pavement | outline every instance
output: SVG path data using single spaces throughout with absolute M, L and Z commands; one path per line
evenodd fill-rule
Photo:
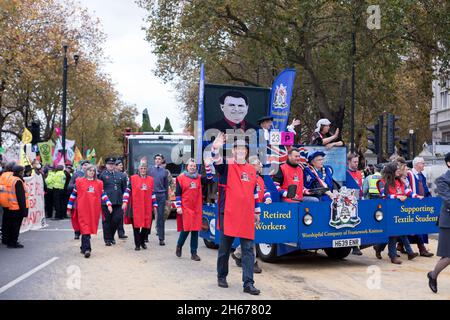
M 255 274 L 255 286 L 261 290 L 261 296 L 251 296 L 242 292 L 242 272 L 230 258 L 229 289 L 219 288 L 216 281 L 216 268 L 217 250 L 207 249 L 200 238 L 198 254 L 203 260 L 198 263 L 190 259 L 189 238 L 184 245 L 182 258 L 175 257 L 175 247 L 178 236 L 175 220 L 167 220 L 166 225 L 166 246 L 159 246 L 155 230 L 150 234 L 149 250 L 134 251 L 131 226 L 124 227 L 129 237 L 125 240 L 117 240 L 116 246 L 106 247 L 103 242 L 101 230 L 92 240 L 92 256 L 88 260 L 79 252 L 80 241 L 74 240 L 70 220 L 56 221 L 49 220 L 47 228 L 36 231 L 30 231 L 20 235 L 19 241 L 24 244 L 25 249 L 10 249 L 0 245 L 0 300 L 25 299 L 91 300 L 129 299 L 180 300 L 260 300 L 264 299 L 285 300 L 306 299 L 310 300 L 347 299 L 415 299 L 419 300 L 438 299 L 450 300 L 450 269 L 443 272 L 439 278 L 439 294 L 434 294 L 429 290 L 426 273 L 433 268 L 438 259 L 419 257 L 409 262 L 405 255 L 401 257 L 403 265 L 392 265 L 387 258 L 387 248 L 383 255 L 383 260 L 376 259 L 372 248 L 363 249 L 364 256 L 351 255 L 345 259 L 337 261 L 327 258 L 323 251 L 292 254 L 273 264 L 258 261 L 263 270 L 263 274 Z M 436 252 L 436 236 L 431 236 L 429 246 L 432 252 Z

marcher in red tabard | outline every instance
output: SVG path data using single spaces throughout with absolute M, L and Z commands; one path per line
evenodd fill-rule
M 92 250 L 90 240 L 92 234 L 97 234 L 99 221 L 102 210 L 101 206 L 102 202 L 106 203 L 109 212 L 112 212 L 112 205 L 103 189 L 103 182 L 97 179 L 96 168 L 94 165 L 90 165 L 86 168 L 85 177 L 77 179 L 67 207 L 68 216 L 71 216 L 71 211 L 73 207 L 75 200 L 77 201 L 77 211 L 78 223 L 80 228 L 80 232 L 82 236 L 81 243 L 81 253 L 87 258 L 89 258 Z
M 176 255 L 181 258 L 182 252 L 182 248 L 190 232 L 191 235 L 191 240 L 190 244 L 191 254 L 191 259 L 195 261 L 199 261 L 201 260 L 197 253 L 198 245 L 198 233 L 201 229 L 203 212 L 202 207 L 202 186 L 206 181 L 206 179 L 211 179 L 212 175 L 210 170 L 207 170 L 207 177 L 203 179 L 197 170 L 197 165 L 194 159 L 189 159 L 186 165 L 186 170 L 176 178 L 176 193 L 175 191 L 176 200 L 175 205 L 177 209 L 177 231 L 180 233 L 176 249 Z
M 128 186 L 123 196 L 123 201 L 122 208 L 127 219 L 123 219 L 126 224 L 132 224 L 134 232 L 135 250 L 139 251 L 142 246 L 142 249 L 147 249 L 145 242 L 145 236 L 150 233 L 150 231 L 152 224 L 152 208 L 154 209 L 156 217 L 157 200 L 154 191 L 154 180 L 152 176 L 147 175 L 147 162 L 141 161 L 138 170 L 138 174 L 131 176 Z M 129 205 L 129 210 L 126 209 Z
M 242 250 L 242 258 L 243 280 L 244 292 L 254 295 L 260 294 L 260 290 L 254 287 L 253 273 L 253 269 L 255 257 L 253 251 L 255 232 L 255 223 L 259 222 L 260 207 L 258 202 L 256 171 L 247 161 L 249 149 L 247 145 L 236 143 L 233 147 L 232 152 L 233 158 L 227 160 L 226 165 L 220 156 L 219 151 L 225 143 L 226 136 L 220 133 L 214 141 L 212 149 L 212 155 L 216 171 L 219 175 L 219 199 L 218 203 L 219 211 L 219 215 L 218 228 L 222 231 L 218 255 L 217 267 L 218 275 L 217 274 L 219 287 L 227 288 L 228 284 L 226 278 L 228 274 L 229 260 L 232 244 L 235 238 L 240 238 L 240 243 Z

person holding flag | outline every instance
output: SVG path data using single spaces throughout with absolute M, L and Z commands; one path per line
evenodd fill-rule
M 75 201 L 77 201 L 77 217 L 80 228 L 81 238 L 81 252 L 86 258 L 90 257 L 92 249 L 90 240 L 92 234 L 97 234 L 100 215 L 103 212 L 101 206 L 103 202 L 106 205 L 110 214 L 113 212 L 112 205 L 103 189 L 103 182 L 97 178 L 96 167 L 90 164 L 86 168 L 85 177 L 78 178 L 75 183 L 75 187 L 70 197 L 67 209 L 68 216 L 71 216 Z M 103 221 L 105 218 L 103 215 Z
M 152 207 L 156 216 L 157 201 L 154 191 L 154 179 L 146 173 L 148 168 L 147 162 L 141 160 L 138 169 L 138 173 L 130 177 L 127 188 L 123 196 L 123 200 L 122 209 L 128 221 L 130 221 L 133 227 L 134 234 L 135 250 L 138 251 L 141 249 L 147 249 L 145 242 L 145 237 L 150 231 L 152 223 Z

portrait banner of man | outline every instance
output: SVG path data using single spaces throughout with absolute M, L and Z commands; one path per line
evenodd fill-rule
M 258 129 L 258 119 L 267 115 L 270 99 L 271 88 L 244 87 L 240 86 L 232 86 L 212 84 L 206 84 L 204 96 L 204 125 L 205 131 L 213 128 L 226 133 L 227 130 L 233 130 L 242 129 L 244 132 L 250 129 Z

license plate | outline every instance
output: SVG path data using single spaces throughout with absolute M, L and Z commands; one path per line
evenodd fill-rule
M 359 238 L 355 238 L 353 239 L 349 239 L 333 240 L 333 245 L 332 243 L 333 248 L 350 247 L 356 246 L 360 246 L 361 242 L 361 239 Z

